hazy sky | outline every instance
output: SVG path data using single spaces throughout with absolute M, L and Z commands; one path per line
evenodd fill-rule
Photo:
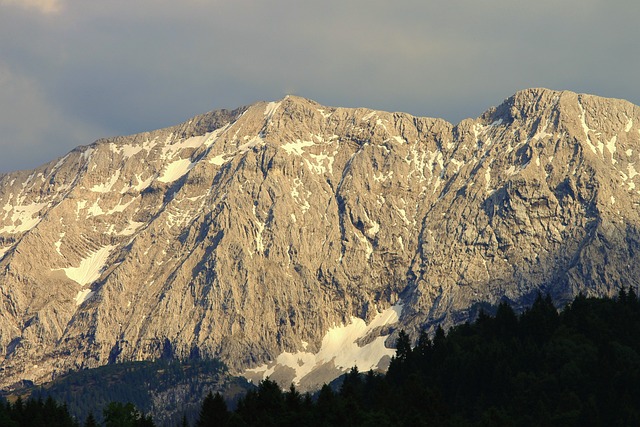
M 455 123 L 466 117 L 475 117 L 520 89 L 540 86 L 626 99 L 640 105 L 640 1 L 636 0 L 393 0 L 269 0 L 184 0 L 178 1 L 150 0 L 0 0 L 0 172 L 35 167 L 102 137 L 129 134 L 177 124 L 194 115 L 220 108 L 234 108 L 261 100 L 276 100 L 291 92 L 331 106 L 366 107 L 443 118 Z

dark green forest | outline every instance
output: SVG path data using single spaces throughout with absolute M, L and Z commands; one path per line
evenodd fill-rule
M 549 297 L 539 296 L 531 308 L 518 315 L 505 303 L 500 304 L 492 315 L 481 312 L 475 321 L 454 327 L 447 334 L 440 327 L 432 338 L 424 332 L 414 343 L 405 332 L 400 332 L 395 356 L 386 375 L 371 372 L 361 373 L 354 368 L 335 386 L 326 385 L 314 395 L 299 393 L 293 385 L 285 392 L 274 382 L 267 379 L 241 397 L 232 412 L 220 393 L 208 393 L 202 402 L 195 420 L 191 422 L 185 418 L 173 425 L 208 426 L 551 426 L 640 426 L 640 303 L 634 291 L 621 290 L 617 298 L 590 298 L 579 296 L 559 313 Z M 98 425 L 94 416 L 76 424 L 65 405 L 60 406 L 52 400 L 33 400 L 0 404 L 0 426 L 46 426 Z M 142 415 L 133 404 L 111 403 L 103 410 L 103 426 L 153 426 L 153 420 Z M 62 420 L 57 424 L 39 424 L 38 412 L 47 413 L 40 418 Z

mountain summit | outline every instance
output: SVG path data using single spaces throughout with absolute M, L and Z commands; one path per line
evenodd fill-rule
M 520 91 L 477 119 L 467 119 L 455 126 L 443 120 L 371 110 L 328 107 L 291 95 L 278 102 L 261 102 L 241 109 L 210 112 L 177 126 L 131 136 L 100 140 L 39 168 L 0 176 L 0 382 L 5 387 L 24 379 L 40 383 L 67 371 L 123 361 L 160 358 L 219 357 L 234 370 L 252 378 L 270 377 L 310 389 L 356 364 L 362 369 L 383 368 L 391 353 L 396 331 L 402 328 L 412 333 L 469 320 L 480 306 L 506 300 L 516 306 L 526 305 L 542 290 L 561 303 L 580 293 L 611 296 L 621 286 L 639 286 L 640 177 L 634 166 L 640 158 L 640 108 L 624 101 L 543 89 Z

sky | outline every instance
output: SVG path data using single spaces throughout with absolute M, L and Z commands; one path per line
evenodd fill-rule
M 273 101 L 293 93 L 329 106 L 362 107 L 443 118 L 455 124 L 466 117 L 475 117 L 519 90 L 536 86 L 625 99 L 640 105 L 640 2 L 636 0 L 339 0 L 306 1 L 300 0 L 114 0 L 104 1 L 68 0 L 0 0 L 0 173 L 36 167 L 100 138 L 137 133 L 180 123 L 195 115 L 221 108 L 235 108 L 262 100 Z

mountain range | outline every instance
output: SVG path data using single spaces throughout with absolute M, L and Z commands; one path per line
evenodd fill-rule
M 237 109 L 210 112 L 173 127 L 135 135 L 98 140 L 34 170 L 0 174 L 0 388 L 12 388 L 26 380 L 41 384 L 69 371 L 126 361 L 166 358 L 220 358 L 232 371 L 253 380 L 269 378 L 313 390 L 356 364 L 362 370 L 386 368 L 401 328 L 411 336 L 471 320 L 479 310 L 506 301 L 518 309 L 530 304 L 540 292 L 549 294 L 559 306 L 578 294 L 614 296 L 622 286 L 638 288 L 639 278 L 640 177 L 634 166 L 640 158 L 640 108 L 626 101 L 545 89 L 522 90 L 478 117 L 454 125 L 443 120 L 358 108 L 327 107 L 294 95 Z

